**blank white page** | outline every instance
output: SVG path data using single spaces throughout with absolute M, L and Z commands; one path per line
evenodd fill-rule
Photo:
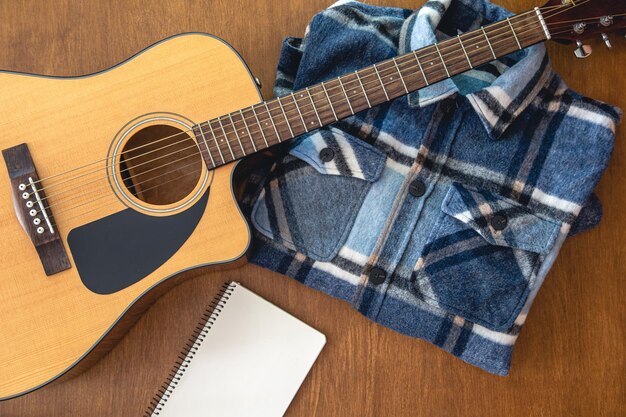
M 236 283 L 232 283 L 229 288 L 232 293 L 223 297 L 224 306 L 220 312 L 214 312 L 217 316 L 207 335 L 158 415 L 164 417 L 278 417 L 283 415 L 326 342 L 326 336 Z

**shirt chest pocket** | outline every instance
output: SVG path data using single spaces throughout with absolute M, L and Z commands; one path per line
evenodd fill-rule
M 545 256 L 553 248 L 561 227 L 558 222 L 538 216 L 526 207 L 516 202 L 491 193 L 466 189 L 461 184 L 453 183 L 442 204 L 442 211 L 416 267 L 414 286 L 419 295 L 426 302 L 495 331 L 504 331 L 510 329 L 528 297 L 539 268 Z
M 381 150 L 336 128 L 332 127 L 318 130 L 301 138 L 285 157 L 273 169 L 253 208 L 252 221 L 256 229 L 265 236 L 287 247 L 318 261 L 328 261 L 334 258 L 345 241 L 365 197 L 371 186 L 380 176 L 385 164 L 386 156 Z

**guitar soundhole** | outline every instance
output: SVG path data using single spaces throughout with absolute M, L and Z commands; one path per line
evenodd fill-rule
M 154 205 L 169 205 L 181 201 L 191 193 L 197 185 L 202 173 L 202 159 L 195 141 L 184 131 L 176 127 L 168 125 L 152 125 L 139 130 L 131 136 L 120 153 L 120 174 L 127 190 L 138 199 L 146 203 Z

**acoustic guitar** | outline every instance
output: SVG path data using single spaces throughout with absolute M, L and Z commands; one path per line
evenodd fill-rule
M 22 395 L 85 367 L 106 351 L 152 300 L 179 281 L 176 275 L 191 268 L 229 266 L 243 259 L 251 243 L 251 233 L 231 188 L 234 162 L 272 146 L 527 47 L 550 39 L 577 43 L 576 56 L 583 59 L 592 52 L 583 40 L 600 35 L 610 47 L 609 32 L 626 29 L 626 2 L 622 0 L 552 0 L 541 7 L 430 46 L 265 102 L 242 58 L 224 41 L 206 34 L 182 34 L 160 42 L 113 68 L 92 75 L 64 78 L 0 71 L 0 147 L 4 159 L 0 176 L 0 401 Z

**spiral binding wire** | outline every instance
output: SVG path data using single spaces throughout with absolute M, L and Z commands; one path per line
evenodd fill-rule
M 239 283 L 232 282 L 230 283 L 224 283 L 221 289 L 205 310 L 193 331 L 191 337 L 187 340 L 170 372 L 153 397 L 143 417 L 148 417 L 159 416 L 169 398 L 181 379 L 205 338 L 219 316 L 226 303 Z

